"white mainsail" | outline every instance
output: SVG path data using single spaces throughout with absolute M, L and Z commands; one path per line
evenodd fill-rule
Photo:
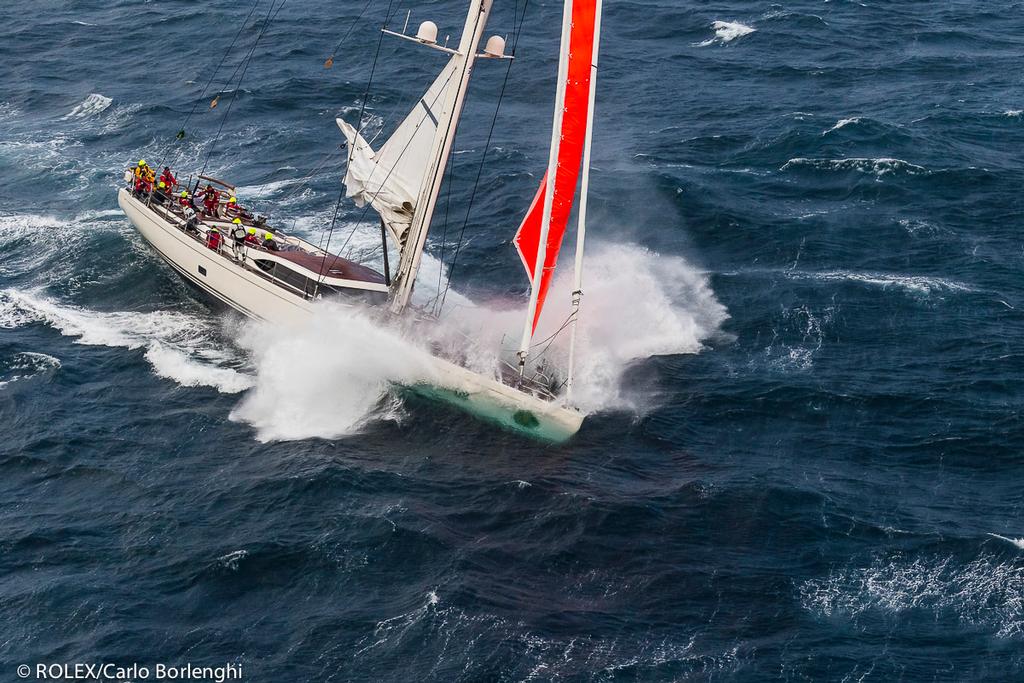
M 439 108 L 449 88 L 453 86 L 456 63 L 452 58 L 410 114 L 376 153 L 355 128 L 340 118 L 335 121 L 346 137 L 349 147 L 347 172 L 344 181 L 348 196 L 360 207 L 370 204 L 378 212 L 400 252 L 404 249 L 411 223 L 417 208 L 417 201 L 425 178 L 438 129 Z

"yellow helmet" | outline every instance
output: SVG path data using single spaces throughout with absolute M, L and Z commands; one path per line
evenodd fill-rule
M 248 234 L 250 235 L 254 235 L 256 234 L 256 230 L 254 227 L 250 227 L 248 230 Z
M 228 201 L 230 203 L 234 203 L 237 201 L 236 198 L 237 197 L 231 196 Z
M 270 240 L 274 239 L 274 238 L 273 234 L 268 231 L 267 231 L 264 236 L 265 240 Z
M 163 188 L 167 187 L 164 181 L 160 181 L 158 185 L 158 187 Z
M 188 192 L 185 190 L 183 190 L 180 194 L 181 197 L 183 198 L 187 198 L 188 196 Z
M 138 166 L 140 167 L 144 167 L 147 165 L 145 160 L 141 160 L 138 162 Z
M 242 222 L 241 219 L 236 217 L 233 221 L 233 223 L 237 225 L 241 225 Z

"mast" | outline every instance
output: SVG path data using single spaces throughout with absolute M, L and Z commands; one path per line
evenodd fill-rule
M 413 246 L 404 250 L 394 282 L 390 311 L 400 313 L 408 305 L 420 264 L 426 239 L 455 136 L 478 47 L 483 34 L 493 0 L 471 0 L 465 25 L 458 49 L 453 55 L 454 72 L 458 80 L 456 86 L 449 91 L 438 119 L 438 134 L 435 140 L 425 181 L 416 205 L 418 209 L 413 218 L 406 244 Z
M 582 274 L 590 173 L 592 138 L 596 91 L 603 0 L 596 0 L 595 25 L 589 96 L 589 101 L 583 157 L 583 162 L 575 259 L 574 282 L 572 297 L 570 344 L 567 374 L 567 384 L 565 400 L 567 405 L 571 400 L 574 383 L 575 355 L 577 335 L 577 326 L 582 295 Z
M 564 5 L 559 64 L 551 141 L 547 173 L 547 184 L 545 193 L 543 214 L 538 244 L 538 251 L 532 280 L 533 284 L 519 350 L 519 374 L 523 375 L 534 328 L 534 320 L 540 294 L 540 285 L 544 269 L 554 194 L 565 102 L 565 85 L 568 75 L 569 50 L 572 22 L 572 8 L 573 0 L 565 0 Z

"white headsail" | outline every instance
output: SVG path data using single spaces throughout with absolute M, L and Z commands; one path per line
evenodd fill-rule
M 344 180 L 348 197 L 352 198 L 357 206 L 371 204 L 381 217 L 400 252 L 404 249 L 431 157 L 438 128 L 438 119 L 447 91 L 455 85 L 456 59 L 451 59 L 417 105 L 380 149 L 376 153 L 354 127 L 339 118 L 336 122 L 346 137 L 349 147 L 347 172 Z

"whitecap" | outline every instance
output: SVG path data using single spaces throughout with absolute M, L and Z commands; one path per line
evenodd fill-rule
M 827 130 L 823 131 L 822 135 L 826 135 L 830 133 L 841 129 L 849 125 L 861 123 L 861 118 L 857 117 L 852 117 L 850 118 L 840 119 L 837 123 Z
M 894 286 L 909 292 L 928 294 L 934 291 L 951 291 L 972 292 L 976 290 L 969 285 L 961 282 L 933 276 L 905 275 L 885 273 L 848 271 L 842 270 L 815 272 L 787 270 L 785 275 L 792 279 L 808 279 L 824 281 L 835 281 L 856 282 L 869 285 L 879 286 L 884 288 Z
M 147 350 L 145 356 L 157 375 L 190 387 L 209 386 L 223 393 L 237 393 L 251 386 L 252 379 L 238 370 L 241 360 L 214 335 L 212 321 L 183 313 L 169 311 L 141 312 L 101 312 L 56 302 L 37 293 L 9 289 L 0 291 L 0 325 L 19 326 L 32 322 L 43 322 L 66 336 L 74 337 L 79 344 Z
M 919 175 L 928 173 L 927 169 L 900 159 L 886 158 L 856 158 L 834 159 L 795 158 L 789 160 L 779 170 L 784 171 L 803 168 L 827 171 L 854 171 L 873 174 L 879 177 L 898 174 L 911 175 Z
M 34 352 L 21 352 L 16 354 L 8 361 L 1 364 L 0 377 L 4 378 L 0 383 L 0 389 L 15 382 L 22 381 L 46 373 L 52 373 L 61 367 L 61 362 L 58 358 L 44 353 Z
M 993 533 L 988 533 L 989 536 L 1008 542 L 1015 546 L 1019 549 L 1024 550 L 1024 538 L 1012 538 Z
M 112 104 L 112 98 L 97 93 L 93 93 L 80 103 L 73 108 L 62 120 L 75 119 L 81 119 L 93 116 L 103 112 Z
M 217 559 L 218 564 L 222 567 L 230 571 L 238 571 L 240 561 L 247 557 L 249 554 L 247 550 L 241 549 L 239 550 L 233 551 Z
M 738 22 L 714 21 L 711 27 L 715 32 L 715 37 L 697 44 L 698 47 L 708 46 L 716 42 L 723 44 L 731 42 L 756 31 L 756 29 Z

